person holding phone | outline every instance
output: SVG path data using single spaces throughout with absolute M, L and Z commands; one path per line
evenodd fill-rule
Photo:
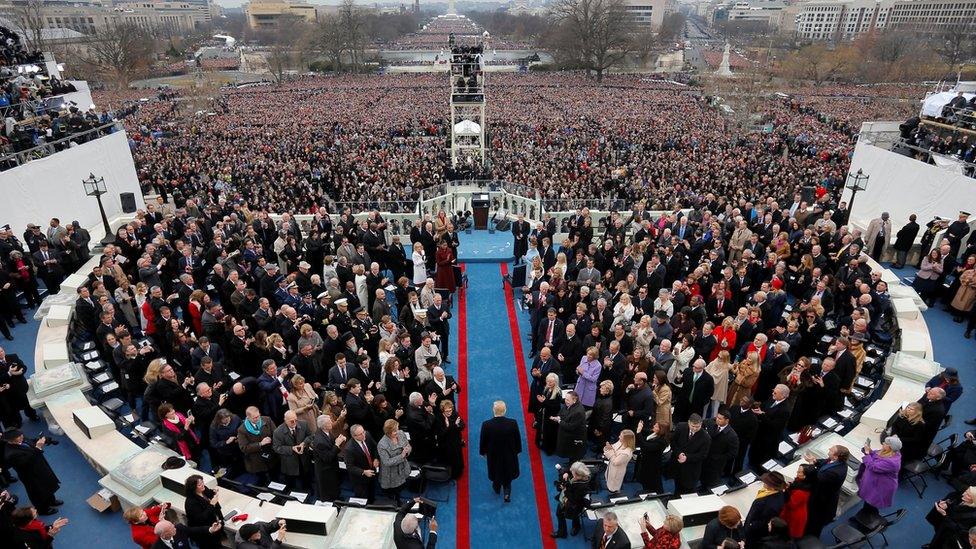
M 185 513 L 189 536 L 200 549 L 218 549 L 221 545 L 221 541 L 224 537 L 223 526 L 223 514 L 219 503 L 218 488 L 211 489 L 206 486 L 201 475 L 194 475 L 188 477 L 184 483 Z M 218 526 L 215 531 L 214 525 Z
M 655 529 L 651 524 L 648 514 L 644 513 L 643 517 L 638 521 L 641 531 L 641 535 L 645 549 L 679 549 L 681 546 L 681 540 L 680 533 L 684 526 L 681 517 L 674 515 L 667 515 L 661 527 Z
M 862 524 L 872 527 L 881 520 L 880 510 L 891 506 L 894 495 L 897 490 L 902 460 L 900 452 L 903 443 L 897 436 L 890 436 L 884 439 L 880 450 L 872 450 L 870 437 L 866 442 L 863 450 L 862 465 L 856 477 L 859 497 L 864 501 L 862 509 L 857 513 L 857 518 Z

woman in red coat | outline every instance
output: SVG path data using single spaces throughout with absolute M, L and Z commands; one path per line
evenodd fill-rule
M 37 518 L 38 514 L 35 507 L 20 507 L 11 512 L 10 521 L 16 529 L 14 540 L 8 541 L 10 547 L 14 547 L 18 541 L 24 546 L 34 549 L 49 549 L 53 547 L 54 538 L 60 531 L 69 522 L 67 518 L 58 518 L 51 525 L 47 525 Z
M 195 335 L 199 336 L 203 335 L 202 320 L 202 314 L 205 306 L 204 302 L 205 300 L 204 296 L 207 295 L 200 289 L 194 290 L 190 296 L 188 304 L 189 314 L 191 320 L 190 325 Z
M 164 513 L 169 507 L 169 503 L 162 504 L 143 509 L 136 507 L 132 508 L 126 511 L 123 516 L 130 525 L 132 538 L 134 542 L 144 549 L 150 549 L 157 540 L 157 537 L 154 531 L 155 525 L 160 521 L 160 515 Z
M 816 471 L 815 467 L 810 464 L 802 464 L 797 471 L 796 476 L 786 492 L 786 502 L 779 516 L 787 523 L 791 539 L 798 539 L 803 537 L 806 526 L 808 514 L 808 503 Z
M 734 355 L 736 347 L 736 330 L 733 317 L 728 316 L 723 319 L 722 324 L 713 330 L 716 340 L 716 344 L 712 351 L 709 362 L 714 361 L 722 350 L 729 351 L 730 355 Z
M 450 248 L 445 240 L 439 240 L 435 258 L 436 262 L 435 284 L 435 288 L 439 290 L 447 290 L 451 295 L 456 291 L 456 281 L 454 271 L 455 258 Z
M 639 519 L 639 523 L 641 528 L 641 534 L 645 549 L 679 549 L 681 545 L 681 540 L 680 533 L 683 528 L 683 522 L 681 518 L 675 515 L 667 515 L 664 520 L 663 525 L 659 528 L 655 529 L 646 518 Z

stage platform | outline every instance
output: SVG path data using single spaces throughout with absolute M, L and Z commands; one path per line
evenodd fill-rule
M 510 231 L 496 231 L 493 235 L 486 230 L 474 230 L 469 234 L 465 233 L 459 234 L 460 244 L 458 252 L 458 263 L 498 263 L 514 261 L 512 235 Z

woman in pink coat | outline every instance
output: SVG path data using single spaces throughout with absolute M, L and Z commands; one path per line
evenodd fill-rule
M 898 487 L 898 478 L 901 465 L 901 455 L 902 441 L 896 436 L 889 436 L 883 442 L 881 450 L 873 451 L 867 443 L 863 449 L 862 465 L 857 475 L 858 493 L 864 504 L 858 515 L 863 524 L 873 524 L 881 519 L 879 510 L 892 506 L 894 495 Z

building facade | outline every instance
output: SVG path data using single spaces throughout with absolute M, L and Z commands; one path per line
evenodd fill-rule
M 811 40 L 825 40 L 829 41 L 852 40 L 870 31 L 879 31 L 889 28 L 901 28 L 927 32 L 936 32 L 949 27 L 966 27 L 976 29 L 976 0 L 816 0 L 800 5 L 795 20 L 796 33 L 798 37 Z
M 122 23 L 135 25 L 152 30 L 168 30 L 174 32 L 185 32 L 208 25 L 212 19 L 208 0 L 178 1 L 154 1 L 109 3 L 95 2 L 72 2 L 52 0 L 45 0 L 39 14 L 41 29 L 67 29 L 89 36 L 94 36 L 106 30 L 110 25 Z M 22 1 L 17 0 L 0 1 L 0 15 L 26 28 L 32 27 L 23 21 Z
M 663 22 L 665 16 L 676 11 L 677 7 L 676 0 L 624 0 L 623 7 L 627 12 L 635 30 L 642 31 L 651 31 L 659 29 Z
M 897 1 L 891 9 L 889 17 L 889 27 L 906 27 L 921 31 L 937 32 L 948 27 L 965 27 L 976 30 L 976 0 L 914 0 L 910 1 Z
M 248 25 L 253 30 L 271 30 L 276 29 L 281 21 L 287 18 L 299 18 L 307 22 L 315 22 L 317 18 L 315 6 L 301 2 L 286 0 L 253 0 L 244 6 L 244 11 Z
M 778 0 L 770 0 L 762 1 L 752 0 L 750 1 L 741 1 L 737 2 L 728 9 L 726 15 L 727 21 L 734 22 L 752 22 L 766 25 L 770 28 L 778 28 L 782 25 L 782 21 L 785 11 L 788 6 L 785 2 Z

